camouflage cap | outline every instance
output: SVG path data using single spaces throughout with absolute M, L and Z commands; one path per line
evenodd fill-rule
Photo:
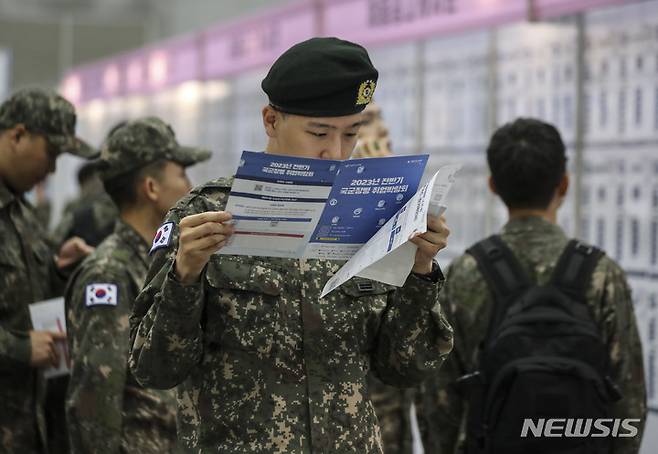
M 182 146 L 177 142 L 174 132 L 170 125 L 156 117 L 145 117 L 127 123 L 116 130 L 110 135 L 102 149 L 98 167 L 100 171 L 101 178 L 105 181 L 138 169 L 159 160 L 168 160 L 173 161 L 185 167 L 210 159 L 211 152 L 202 148 Z
M 76 116 L 75 109 L 71 103 L 61 96 L 53 91 L 35 88 L 18 90 L 0 106 L 0 129 L 11 128 L 22 123 L 29 132 L 44 135 L 50 144 L 58 148 L 59 152 L 67 152 L 83 158 L 89 159 L 98 156 L 99 152 L 88 144 L 75 136 Z

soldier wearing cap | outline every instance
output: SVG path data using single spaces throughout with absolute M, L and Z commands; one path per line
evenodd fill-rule
M 60 220 L 52 234 L 53 239 L 57 244 L 61 244 L 67 239 L 74 236 L 79 236 L 92 246 L 96 246 L 114 231 L 115 220 L 118 216 L 118 211 L 114 203 L 104 190 L 99 174 L 96 160 L 82 164 L 78 170 L 79 196 L 66 204 L 63 209 Z M 105 144 L 114 131 L 125 125 L 128 121 L 124 120 L 114 125 L 108 132 L 103 143 Z
M 70 267 L 91 251 L 90 247 L 77 237 L 65 243 L 55 257 L 53 246 L 47 241 L 47 233 L 35 215 L 34 208 L 24 199 L 24 194 L 54 171 L 57 157 L 64 151 L 85 158 L 92 158 L 98 153 L 74 135 L 76 116 L 74 108 L 69 102 L 54 92 L 38 89 L 25 89 L 15 93 L 0 106 L 0 239 L 0 349 L 0 402 L 4 403 L 0 416 L 0 451 L 4 453 L 33 453 L 46 451 L 46 432 L 43 409 L 45 385 L 40 369 L 59 364 L 55 342 L 64 339 L 64 334 L 33 330 L 28 308 L 28 304 L 61 295 Z
M 150 117 L 130 122 L 113 132 L 103 148 L 99 164 L 100 174 L 107 192 L 119 209 L 120 215 L 114 230 L 83 263 L 71 279 L 65 295 L 70 350 L 72 361 L 71 375 L 66 402 L 66 412 L 72 453 L 170 453 L 176 445 L 175 398 L 173 392 L 145 389 L 135 382 L 128 369 L 129 335 L 128 322 L 134 301 L 143 284 L 149 264 L 149 245 L 168 210 L 192 188 L 184 170 L 188 166 L 210 158 L 209 151 L 179 145 L 171 128 L 158 118 Z
M 452 346 L 452 331 L 436 302 L 443 278 L 433 258 L 445 244 L 448 231 L 442 219 L 430 218 L 430 231 L 412 240 L 419 246 L 413 271 L 401 289 L 366 280 L 351 280 L 324 298 L 318 297 L 325 282 L 343 264 L 335 261 L 216 255 L 233 232 L 230 213 L 223 211 L 233 180 L 219 178 L 195 189 L 169 212 L 165 225 L 173 230 L 166 240 L 154 244 L 154 259 L 131 318 L 131 369 L 139 382 L 164 389 L 178 385 L 180 439 L 187 452 L 258 453 L 382 453 L 378 423 L 368 393 L 366 377 L 371 369 L 386 383 L 410 387 L 437 370 Z M 271 101 L 262 111 L 263 125 L 268 138 L 266 153 L 317 158 L 348 159 L 353 150 L 365 106 L 370 102 L 378 76 L 364 47 L 334 38 L 316 38 L 294 45 L 275 62 L 261 85 Z

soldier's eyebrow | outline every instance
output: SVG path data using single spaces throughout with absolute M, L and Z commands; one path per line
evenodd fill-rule
M 312 121 L 306 124 L 308 125 L 306 126 L 313 127 L 321 128 L 334 129 L 338 129 L 336 126 L 328 124 Z M 347 128 L 355 128 L 363 125 L 368 122 L 365 120 L 361 120 L 357 122 L 356 122 Z

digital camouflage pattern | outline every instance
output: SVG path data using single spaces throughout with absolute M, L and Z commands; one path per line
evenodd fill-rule
M 48 141 L 62 152 L 67 152 L 85 158 L 91 158 L 98 155 L 98 151 L 94 149 L 88 144 L 75 136 L 76 115 L 74 106 L 64 98 L 53 91 L 36 88 L 18 90 L 0 106 L 0 130 L 11 128 L 22 123 L 29 132 L 45 135 Z
M 185 167 L 209 159 L 211 155 L 210 151 L 196 147 L 182 146 L 178 144 L 173 129 L 167 124 L 157 117 L 147 117 L 128 122 L 114 131 L 107 139 L 101 153 L 99 167 L 101 178 L 106 181 L 142 167 L 158 160 L 171 160 Z
M 144 282 L 150 261 L 148 254 L 149 246 L 132 227 L 119 220 L 113 233 L 83 263 L 72 278 L 66 292 L 67 325 L 72 367 L 66 402 L 67 422 L 72 453 L 172 453 L 176 444 L 175 399 L 174 391 L 146 390 L 134 380 L 128 369 L 129 335 L 129 317 L 136 297 Z M 118 304 L 114 306 L 86 306 L 86 286 L 95 283 L 110 283 L 118 286 Z
M 462 453 L 465 445 L 464 421 L 466 414 L 465 402 L 460 397 L 454 385 L 456 379 L 477 369 L 477 348 L 487 329 L 493 300 L 474 258 L 466 254 L 454 261 L 449 270 L 445 287 L 440 295 L 440 301 L 455 331 L 455 346 L 442 371 L 424 385 L 424 391 L 418 401 L 423 413 L 420 424 L 427 452 L 445 454 Z M 642 352 L 630 291 L 623 270 L 612 260 L 604 255 L 595 269 L 587 296 L 587 302 L 610 351 L 612 379 L 619 386 L 624 397 L 613 408 L 613 418 L 641 418 L 644 426 L 647 411 Z M 513 219 L 502 229 L 501 237 L 517 257 L 530 277 L 541 285 L 547 283 L 553 272 L 558 259 L 569 240 L 559 227 L 537 217 Z M 636 438 L 614 438 L 614 454 L 633 454 L 639 451 L 642 429 Z
M 415 390 L 411 388 L 402 389 L 384 384 L 371 373 L 368 378 L 369 396 L 373 404 L 380 427 L 384 451 L 385 454 L 411 454 L 413 450 L 413 442 L 410 415 Z M 381 109 L 376 103 L 370 102 L 363 111 L 362 122 L 357 135 L 358 140 L 350 159 L 392 156 L 389 133 L 383 121 Z
M 43 400 L 45 393 L 45 382 L 41 373 L 30 366 L 31 346 L 28 332 L 33 329 L 28 308 L 28 304 L 61 295 L 66 279 L 56 270 L 52 245 L 47 240 L 47 235 L 36 216 L 34 209 L 22 196 L 15 195 L 0 180 L 0 270 L 0 375 L 0 401 L 3 407 L 0 413 L 0 452 L 23 454 L 44 451 L 46 431 L 43 416 Z
M 379 380 L 372 371 L 368 377 L 369 397 L 373 404 L 380 428 L 384 454 L 413 454 L 413 441 L 411 414 L 416 388 L 401 388 L 387 385 Z
M 339 269 L 342 262 L 213 255 L 198 284 L 184 286 L 177 281 L 172 267 L 178 241 L 176 228 L 171 247 L 155 252 L 146 285 L 137 300 L 131 320 L 131 369 L 140 383 L 162 388 L 178 385 L 179 437 L 188 453 L 382 453 L 381 440 L 373 407 L 368 397 L 367 374 L 372 368 L 384 382 L 403 387 L 413 386 L 437 371 L 452 345 L 452 331 L 437 303 L 441 280 L 411 275 L 400 290 L 374 281 L 353 279 L 323 299 L 318 298 L 325 281 Z M 171 210 L 166 221 L 177 223 L 186 215 L 224 209 L 232 180 L 217 179 L 194 190 Z
M 54 243 L 60 245 L 70 238 L 76 236 L 84 239 L 86 243 L 94 247 L 113 232 L 116 218 L 118 217 L 118 209 L 107 193 L 101 189 L 100 191 L 82 195 L 78 198 L 70 202 L 64 207 L 61 219 L 52 235 Z

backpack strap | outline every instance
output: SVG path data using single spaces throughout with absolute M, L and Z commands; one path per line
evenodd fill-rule
M 552 276 L 550 282 L 561 291 L 565 293 L 577 301 L 585 301 L 586 293 L 591 281 L 593 272 L 604 252 L 597 248 L 581 242 L 572 238 L 569 242 L 559 258 Z
M 496 300 L 503 301 L 510 299 L 517 295 L 532 284 L 522 267 L 513 253 L 498 235 L 493 235 L 477 243 L 466 251 L 476 259 L 479 269 L 493 294 Z
M 477 243 L 470 248 L 466 252 L 474 257 L 478 263 L 478 267 L 494 297 L 495 304 L 489 327 L 489 331 L 501 321 L 510 303 L 524 291 L 533 285 L 512 251 L 498 235 L 493 235 Z

